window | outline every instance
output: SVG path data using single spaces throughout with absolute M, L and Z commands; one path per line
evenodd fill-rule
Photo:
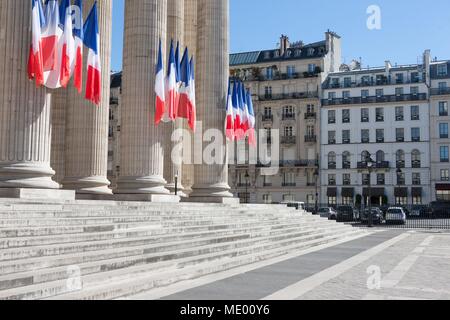
M 384 96 L 384 90 L 382 89 L 376 89 L 376 97 L 380 97 Z
M 384 141 L 384 129 L 377 129 L 376 132 L 376 139 L 377 143 L 383 143 Z
M 342 94 L 342 96 L 344 100 L 348 100 L 350 97 L 350 91 L 343 91 Z
M 350 142 L 350 130 L 343 130 L 342 133 L 342 143 L 345 144 L 349 144 Z
M 439 90 L 442 92 L 446 90 L 447 88 L 447 83 L 445 82 L 439 82 L 438 85 Z
M 365 185 L 370 185 L 371 182 L 370 175 L 365 173 L 363 174 L 362 175 L 362 184 Z
M 411 106 L 411 120 L 420 120 L 419 107 L 420 106 Z
M 450 201 L 450 191 L 449 191 L 440 190 L 436 191 L 436 197 L 437 201 Z
M 437 75 L 440 76 L 447 76 L 447 64 L 440 64 L 439 66 L 438 64 L 437 71 Z
M 329 131 L 328 134 L 328 143 L 331 144 L 336 144 L 336 132 L 334 131 Z
M 411 140 L 414 142 L 419 142 L 421 138 L 420 137 L 420 128 L 411 128 Z
M 421 154 L 419 150 L 416 149 L 412 151 L 411 156 L 411 167 L 414 168 L 421 168 Z
M 293 77 L 295 73 L 295 66 L 287 66 L 287 77 L 289 78 L 293 78 Z
M 404 142 L 404 128 L 397 128 L 396 131 L 396 141 L 399 142 Z
M 448 116 L 448 102 L 439 102 L 439 116 Z
M 283 108 L 283 119 L 294 119 L 295 117 L 295 110 L 293 106 L 286 106 L 284 107 Z
M 395 88 L 395 94 L 396 96 L 400 96 L 404 94 L 404 90 L 403 87 L 399 87 L 401 88 Z
M 344 80 L 344 87 L 347 88 L 351 87 L 351 82 L 352 82 L 350 77 L 345 77 Z
M 367 162 L 371 155 L 368 151 L 363 151 L 361 154 L 361 161 L 363 162 Z
M 376 121 L 379 122 L 383 122 L 384 120 L 384 108 L 376 108 Z
M 331 206 L 335 206 L 337 203 L 337 197 L 333 196 L 329 196 L 328 199 L 328 205 Z
M 411 95 L 418 95 L 419 93 L 419 88 L 416 86 L 414 86 L 410 88 L 410 91 Z
M 405 173 L 401 172 L 403 173 L 397 173 L 397 185 L 405 185 Z
M 448 169 L 441 169 L 440 172 L 440 180 L 443 181 L 450 181 L 450 177 L 449 172 L 450 170 Z
M 421 205 L 422 203 L 422 196 L 413 196 L 412 200 L 412 204 L 415 205 Z
M 343 110 L 342 111 L 342 122 L 345 123 L 350 123 L 350 111 L 349 109 L 345 109 Z
M 342 165 L 343 169 L 350 169 L 351 165 L 351 156 L 349 152 L 348 151 L 344 151 L 342 155 Z
M 328 95 L 328 99 L 331 100 L 335 99 L 336 97 L 336 92 L 329 92 Z
M 408 198 L 406 197 L 396 197 L 395 199 L 396 205 L 402 206 L 407 205 L 407 202 Z
M 283 186 L 294 186 L 296 185 L 295 178 L 295 173 L 291 172 L 285 172 L 283 175 Z
M 345 186 L 351 185 L 351 175 L 349 174 L 343 174 L 343 185 L 347 185 Z
M 387 83 L 387 80 L 385 76 L 383 75 L 376 75 L 376 84 L 378 85 L 382 85 Z
M 377 185 L 385 185 L 385 174 L 381 173 L 377 174 Z
M 340 88 L 340 79 L 338 78 L 332 78 L 332 88 Z
M 307 107 L 307 113 L 314 113 L 315 111 L 315 106 L 312 104 L 308 104 Z
M 336 169 L 336 153 L 332 152 L 331 151 L 328 155 L 328 169 Z
M 264 182 L 263 182 L 265 187 L 268 186 L 272 186 L 272 176 L 266 175 L 264 177 L 263 175 Z
M 316 69 L 316 65 L 314 64 L 310 64 L 309 63 L 308 68 L 309 73 L 314 73 Z M 314 53 L 314 49 L 312 49 L 313 51 Z
M 384 151 L 380 150 L 376 153 L 376 161 L 377 163 L 381 163 L 385 161 L 385 155 Z
M 405 168 L 405 152 L 402 150 L 398 150 L 396 153 L 396 167 L 399 168 Z
M 361 79 L 361 83 L 364 85 L 369 85 L 370 83 L 370 77 L 368 76 L 363 76 Z
M 419 80 L 419 73 L 417 72 L 412 72 L 411 75 L 411 81 L 412 83 L 416 83 L 419 82 L 420 78 Z
M 402 73 L 397 73 L 396 76 L 396 83 L 399 84 L 403 84 L 404 76 L 404 74 Z
M 368 108 L 365 108 L 361 109 L 361 122 L 369 122 L 369 110 Z
M 265 194 L 261 197 L 263 198 L 263 202 L 266 204 L 271 204 L 272 202 L 272 198 L 270 194 Z
M 336 175 L 334 174 L 329 174 L 328 177 L 328 185 L 333 186 L 337 185 L 336 184 Z
M 311 137 L 315 136 L 315 126 L 311 125 L 308 125 L 307 128 L 307 136 Z
M 412 173 L 412 184 L 415 185 L 421 185 L 421 174 L 419 173 Z
M 448 123 L 440 123 L 439 126 L 439 134 L 441 139 L 447 139 L 449 136 L 449 128 Z
M 361 130 L 361 142 L 364 143 L 369 143 L 370 141 L 370 131 L 368 129 L 365 129 Z
M 328 110 L 328 122 L 329 124 L 333 124 L 336 123 L 336 111 L 334 110 Z
M 267 69 L 266 67 L 266 79 L 271 80 L 273 79 L 273 69 L 272 67 L 268 67 Z
M 284 136 L 287 137 L 292 137 L 293 135 L 293 127 L 291 126 L 286 126 L 284 129 Z
M 266 86 L 265 89 L 265 97 L 268 98 L 272 98 L 272 87 L 268 86 Z
M 449 162 L 449 147 L 447 146 L 441 146 L 440 149 L 440 162 Z
M 404 108 L 402 107 L 396 107 L 395 110 L 396 121 L 403 121 L 404 119 Z
M 361 90 L 361 96 L 363 99 L 367 99 L 369 96 L 369 90 Z

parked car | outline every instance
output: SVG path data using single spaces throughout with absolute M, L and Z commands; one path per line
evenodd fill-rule
M 375 224 L 379 224 L 383 223 L 384 219 L 384 215 L 382 210 L 379 208 L 371 208 L 372 218 L 372 222 Z M 365 223 L 369 221 L 369 208 L 367 208 L 361 213 L 360 220 L 361 218 L 361 222 Z
M 288 207 L 296 208 L 298 210 L 305 210 L 306 207 L 304 202 L 290 201 L 284 201 L 280 204 L 284 204 Z
M 355 221 L 359 220 L 359 212 L 355 207 L 344 205 L 346 206 L 339 206 L 336 208 L 337 214 L 337 221 L 340 222 L 346 222 Z
M 409 216 L 407 212 L 406 212 L 408 217 L 413 218 L 427 218 L 431 217 L 431 211 L 429 206 L 421 205 L 413 205 L 409 213 Z
M 322 207 L 324 208 L 320 208 L 318 211 L 320 215 L 320 217 L 324 218 L 328 218 L 330 220 L 337 220 L 337 214 L 336 210 L 330 207 Z
M 400 207 L 390 207 L 387 211 L 385 221 L 386 219 L 386 223 L 395 223 L 406 224 L 406 213 L 404 209 Z
M 450 218 L 450 201 L 435 201 L 430 204 L 431 213 L 432 217 L 436 219 L 445 218 Z

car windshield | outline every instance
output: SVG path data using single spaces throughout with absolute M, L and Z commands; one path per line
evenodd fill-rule
M 402 213 L 402 210 L 400 209 L 390 209 L 389 208 L 388 213 L 398 213 L 396 214 L 401 213 Z
M 319 212 L 325 213 L 329 211 L 328 208 L 321 208 L 320 207 Z

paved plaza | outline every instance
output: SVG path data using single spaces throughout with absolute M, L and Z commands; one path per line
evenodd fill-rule
M 413 299 L 450 299 L 450 232 L 435 232 L 399 230 L 379 230 L 371 235 L 344 243 L 302 254 L 282 260 L 267 262 L 261 267 L 254 266 L 230 272 L 220 273 L 192 281 L 183 282 L 169 287 L 135 296 L 134 299 L 217 300 L 329 300 L 342 299 L 346 300 Z

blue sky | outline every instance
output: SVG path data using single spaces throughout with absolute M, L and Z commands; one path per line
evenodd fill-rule
M 405 64 L 416 63 L 425 49 L 432 49 L 432 56 L 441 59 L 450 59 L 450 0 L 347 0 L 343 1 L 329 0 L 230 0 L 231 37 L 230 42 L 232 52 L 249 51 L 274 48 L 281 34 L 287 34 L 291 41 L 301 40 L 306 43 L 323 40 L 325 30 L 330 29 L 342 36 L 343 46 L 343 59 L 347 62 L 361 57 L 364 66 L 382 66 L 385 60 L 389 60 L 393 63 Z M 121 70 L 121 62 L 123 38 L 123 12 L 124 0 L 113 0 L 113 41 L 112 70 Z M 369 5 L 377 5 L 381 10 L 381 30 L 369 30 L 366 23 L 369 16 L 366 12 Z

